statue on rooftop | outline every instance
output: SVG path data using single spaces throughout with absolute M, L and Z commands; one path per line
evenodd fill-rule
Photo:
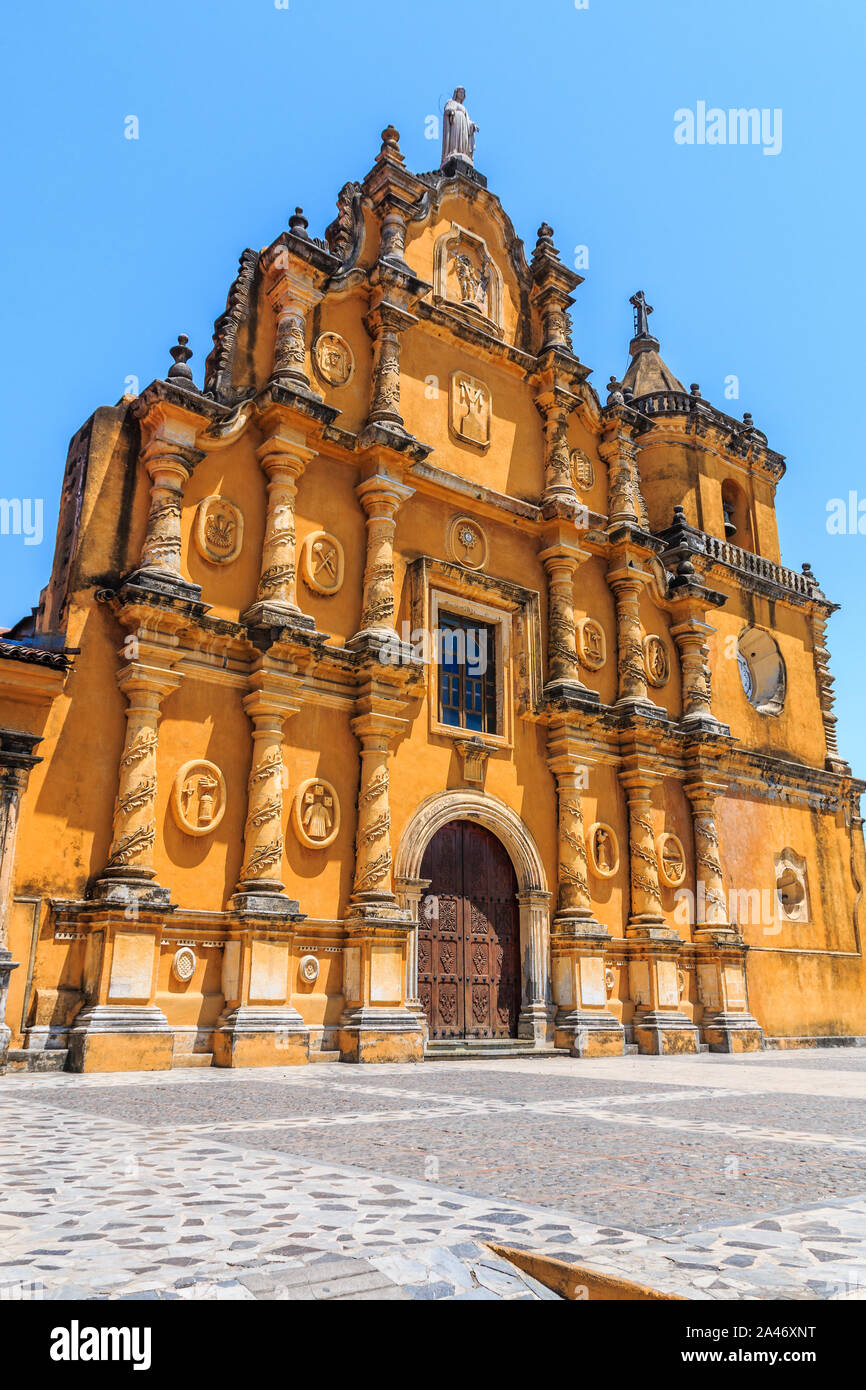
M 465 106 L 466 91 L 462 86 L 454 90 L 453 97 L 445 104 L 442 138 L 442 167 L 450 158 L 459 157 L 472 164 L 474 159 L 475 135 L 479 128 L 470 118 Z

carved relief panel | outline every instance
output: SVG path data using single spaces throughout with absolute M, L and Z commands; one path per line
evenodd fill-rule
M 686 857 L 682 843 L 676 835 L 664 833 L 657 838 L 656 848 L 659 876 L 667 887 L 679 887 L 684 882 L 686 875 Z
M 299 840 L 308 847 L 318 849 L 326 848 L 335 840 L 340 827 L 340 802 L 335 788 L 328 781 L 318 778 L 304 780 L 299 786 L 293 803 L 292 814 L 293 827 Z
M 348 342 L 340 335 L 334 332 L 325 332 L 316 339 L 313 349 L 313 360 L 316 372 L 326 383 L 338 388 L 346 386 L 353 376 L 355 363 L 352 350 Z
M 226 803 L 226 788 L 224 776 L 219 768 L 211 762 L 203 760 L 193 760 L 183 765 L 176 775 L 172 788 L 171 807 L 175 822 L 184 833 L 194 836 L 201 836 L 211 833 L 218 826 L 224 815 Z
M 200 555 L 211 564 L 221 565 L 232 563 L 240 553 L 243 541 L 244 520 L 240 509 L 231 501 L 217 494 L 205 498 L 198 504 L 193 531 L 194 543 Z
M 301 555 L 301 573 L 305 583 L 315 592 L 326 596 L 334 594 L 341 588 L 344 577 L 345 562 L 342 544 L 336 537 L 324 531 L 316 531 L 307 536 L 303 544 Z
M 483 449 L 489 446 L 491 434 L 491 394 L 485 383 L 462 371 L 452 372 L 449 402 L 450 412 L 449 423 L 453 434 L 462 441 Z
M 449 557 L 465 567 L 472 569 L 482 569 L 488 558 L 488 541 L 482 527 L 472 519 L 467 517 L 458 517 L 453 520 L 449 526 L 447 538 L 447 549 Z
M 501 273 L 490 255 L 487 245 L 483 238 L 452 222 L 451 229 L 438 238 L 434 253 L 434 301 L 457 307 L 469 316 L 485 322 L 484 326 L 501 332 L 503 325 L 503 294 Z
M 645 671 L 648 683 L 657 688 L 664 686 L 668 681 L 670 673 L 670 664 L 667 649 L 663 640 L 655 635 L 647 635 L 643 641 L 643 654 Z
M 590 827 L 588 838 L 590 868 L 598 877 L 609 878 L 615 875 L 619 867 L 619 848 L 616 834 L 610 825 L 603 823 L 595 823 Z
M 590 670 L 597 670 L 604 666 L 606 659 L 606 640 L 603 628 L 596 620 L 589 618 L 583 618 L 576 624 L 577 651 L 579 660 L 583 666 Z

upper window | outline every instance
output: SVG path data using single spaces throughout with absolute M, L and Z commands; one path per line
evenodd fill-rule
M 782 712 L 786 693 L 786 676 L 784 663 L 777 644 L 771 634 L 764 629 L 749 627 L 743 631 L 739 639 L 738 661 L 743 688 L 749 701 L 760 714 L 774 715 Z
M 748 501 L 744 492 L 736 483 L 729 479 L 724 482 L 722 489 L 722 498 L 724 537 L 739 547 L 748 551 L 753 551 L 753 540 Z
M 479 623 L 470 617 L 440 611 L 438 616 L 439 718 L 442 724 L 479 733 L 497 733 L 496 673 L 495 668 L 496 653 L 495 632 L 492 625 Z

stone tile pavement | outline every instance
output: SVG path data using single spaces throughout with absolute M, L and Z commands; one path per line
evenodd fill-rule
M 231 1072 L 218 1069 L 118 1075 L 11 1075 L 0 1079 L 0 1297 L 297 1299 L 302 1298 L 552 1298 L 546 1289 L 487 1250 L 486 1241 L 532 1249 L 694 1299 L 866 1297 L 866 1053 L 767 1053 L 751 1058 L 657 1058 L 464 1061 L 413 1066 L 324 1066 Z

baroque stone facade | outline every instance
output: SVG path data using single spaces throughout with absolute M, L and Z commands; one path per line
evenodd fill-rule
M 420 1060 L 428 1049 L 471 1039 L 591 1055 L 790 1046 L 866 1035 L 866 977 L 861 946 L 862 788 L 837 752 L 825 626 L 833 610 L 812 573 L 781 566 L 773 497 L 786 467 L 748 415 L 737 421 L 682 385 L 663 361 L 639 292 L 628 369 L 599 396 L 577 351 L 569 311 L 582 278 L 564 265 L 545 222 L 530 257 L 474 161 L 475 133 L 457 89 L 440 170 L 411 174 L 391 126 L 367 177 L 342 189 L 325 239 L 313 238 L 300 208 L 269 248 L 244 252 L 198 389 L 181 336 L 165 379 L 94 413 L 69 447 L 53 573 L 36 609 L 0 642 L 0 1043 L 17 1066 L 115 1070 L 194 1065 L 280 1065 L 339 1055 L 344 1061 Z

